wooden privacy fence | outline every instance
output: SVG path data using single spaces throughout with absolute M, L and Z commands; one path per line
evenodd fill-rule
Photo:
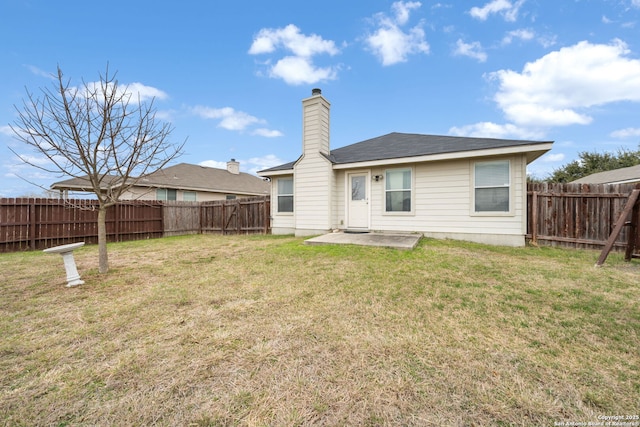
M 635 184 L 619 184 L 615 185 L 599 184 L 565 184 L 532 183 L 528 184 L 528 218 L 527 237 L 534 244 L 552 245 L 594 249 L 602 249 L 609 237 L 624 208 L 629 196 L 636 186 Z M 625 227 L 612 245 L 614 249 L 624 250 L 627 244 L 629 229 Z
M 97 243 L 97 226 L 98 204 L 97 200 L 76 199 L 72 200 L 29 198 L 19 198 L 17 199 L 0 199 L 0 252 L 8 252 L 24 250 L 34 250 L 81 241 L 88 243 Z M 163 235 L 162 214 L 162 206 L 160 202 L 150 201 L 148 202 L 123 202 L 108 209 L 106 223 L 108 241 L 123 241 L 159 237 Z
M 201 206 L 201 231 L 207 233 L 240 234 L 266 233 L 270 232 L 270 201 L 268 197 L 262 197 L 251 199 L 236 199 L 233 203 L 203 202 Z
M 209 233 L 232 234 L 241 234 L 268 233 L 270 229 L 270 202 L 269 197 L 248 198 L 220 201 L 196 202 L 164 202 L 164 230 L 165 236 L 184 234 Z
M 209 202 L 122 201 L 108 209 L 106 221 L 108 242 L 145 239 L 184 234 L 207 233 L 237 234 L 242 233 L 268 233 L 270 229 L 270 202 L 268 197 Z M 81 241 L 89 243 L 97 243 L 97 223 L 98 205 L 97 200 L 78 199 L 74 200 L 20 198 L 18 199 L 0 199 L 0 252 L 8 252 L 26 250 L 37 250 L 59 245 Z

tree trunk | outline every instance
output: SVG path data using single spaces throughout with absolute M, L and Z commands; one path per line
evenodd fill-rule
M 99 273 L 103 274 L 108 272 L 109 267 L 108 264 L 107 241 L 106 224 L 107 207 L 101 204 L 99 208 L 98 215 L 98 239 L 99 261 Z

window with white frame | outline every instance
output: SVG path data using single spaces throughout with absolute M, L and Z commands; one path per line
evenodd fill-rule
M 511 182 L 510 164 L 509 160 L 476 162 L 474 166 L 474 196 L 475 212 L 510 212 L 510 190 Z
M 391 169 L 386 171 L 385 178 L 385 200 L 386 198 L 385 209 L 386 212 L 411 212 L 412 206 L 412 170 L 409 168 L 405 168 L 401 169 Z
M 293 180 L 292 176 L 287 178 L 277 178 L 277 211 L 281 213 L 286 213 L 293 212 Z
M 174 189 L 158 188 L 157 191 L 157 195 L 156 199 L 159 200 L 173 201 L 177 200 L 177 191 Z
M 183 194 L 183 201 L 188 201 L 195 202 L 197 198 L 196 193 L 195 191 L 184 191 Z

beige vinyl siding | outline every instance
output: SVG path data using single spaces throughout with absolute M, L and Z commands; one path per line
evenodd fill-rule
M 333 174 L 330 162 L 321 155 L 305 155 L 295 167 L 294 184 L 295 191 L 294 204 L 294 209 L 296 229 L 296 234 L 302 235 L 307 234 L 317 234 L 331 229 L 331 202 L 333 183 Z
M 329 131 L 330 121 L 329 114 L 330 114 L 328 106 L 323 103 L 321 99 L 315 99 L 311 98 L 304 104 L 303 121 L 303 138 L 304 144 L 303 149 L 303 153 L 308 155 L 320 153 L 329 154 Z
M 330 230 L 332 225 L 332 198 L 334 182 L 334 176 L 331 163 L 325 156 L 329 154 L 330 141 L 329 136 L 330 105 L 326 99 L 318 95 L 303 100 L 303 154 L 294 166 L 294 203 L 295 231 L 296 235 L 304 235 L 319 234 Z
M 131 188 L 121 196 L 121 200 L 156 200 L 157 196 L 157 189 L 154 187 L 143 187 L 137 186 Z M 217 193 L 200 191 L 196 191 L 196 201 L 200 202 L 207 201 L 225 200 L 228 193 Z M 183 190 L 177 190 L 176 197 L 177 201 L 183 201 Z M 251 197 L 247 196 L 237 195 L 238 198 L 243 197 Z M 190 192 L 194 192 L 191 189 Z
M 511 214 L 473 216 L 473 200 L 472 159 L 423 163 L 412 166 L 414 183 L 412 204 L 414 205 L 414 215 L 395 215 L 384 212 L 384 182 L 372 182 L 371 205 L 371 228 L 375 230 L 392 231 L 417 231 L 425 233 L 438 233 L 468 235 L 490 235 L 523 236 L 526 232 L 524 197 L 523 193 L 526 189 L 526 167 L 522 155 L 511 157 L 501 157 L 497 159 L 511 159 Z M 386 169 L 374 168 L 371 175 L 383 174 Z
M 346 174 L 345 170 L 339 170 L 334 172 L 335 179 L 334 186 L 333 203 L 332 228 L 342 229 L 346 228 L 346 197 L 345 192 L 346 188 L 345 184 Z
M 295 206 L 293 213 L 288 212 L 282 213 L 278 212 L 278 206 L 277 199 L 278 195 L 277 180 L 280 178 L 292 178 L 292 175 L 280 175 L 271 178 L 272 182 L 271 189 L 271 222 L 272 234 L 293 234 L 295 227 Z M 295 189 L 295 182 L 294 185 L 294 207 L 296 198 Z

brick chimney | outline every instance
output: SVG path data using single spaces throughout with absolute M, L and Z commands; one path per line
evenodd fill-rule
M 232 174 L 238 175 L 240 173 L 239 166 L 240 164 L 236 160 L 232 158 L 231 160 L 227 162 L 227 171 Z

